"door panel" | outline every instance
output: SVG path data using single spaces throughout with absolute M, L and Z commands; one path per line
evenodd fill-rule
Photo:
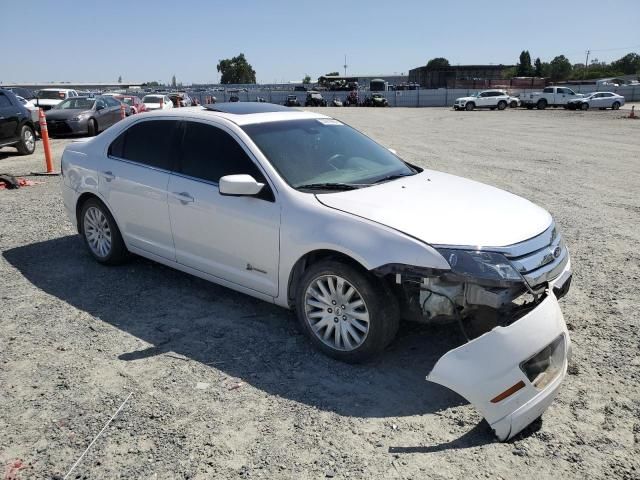
M 175 260 L 175 252 L 169 219 L 167 199 L 167 186 L 169 179 L 168 173 L 132 163 L 111 158 L 104 158 L 101 163 L 102 168 L 99 177 L 99 190 L 110 207 L 126 243 L 171 260 Z
M 278 204 L 253 197 L 225 196 L 220 194 L 217 185 L 176 175 L 170 175 L 168 190 L 169 194 L 168 202 L 177 262 L 237 284 L 274 297 L 278 295 L 278 282 L 280 209 Z

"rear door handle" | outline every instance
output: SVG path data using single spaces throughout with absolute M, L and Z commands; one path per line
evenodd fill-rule
M 173 192 L 173 194 L 184 206 L 188 203 L 193 203 L 195 199 L 187 192 Z
M 110 171 L 104 171 L 102 173 L 105 178 L 106 181 L 109 182 L 115 179 L 115 175 Z

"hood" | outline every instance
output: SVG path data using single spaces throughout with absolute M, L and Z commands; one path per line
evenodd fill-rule
M 59 110 L 53 109 L 46 111 L 46 116 L 47 120 L 67 120 L 82 114 L 89 113 L 91 112 L 91 110 L 77 109 L 61 109 Z
M 472 97 L 468 96 L 470 97 L 462 97 L 458 98 L 455 100 L 456 102 L 461 101 L 469 101 L 477 99 L 475 98 L 477 97 Z
M 505 191 L 467 179 L 431 170 L 426 170 L 422 173 L 377 185 L 356 190 L 315 195 L 325 206 L 353 214 L 393 228 L 429 244 L 494 247 L 508 246 L 532 238 L 547 229 L 552 221 L 551 214 L 527 200 Z

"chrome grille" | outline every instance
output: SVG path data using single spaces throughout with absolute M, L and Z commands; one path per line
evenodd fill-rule
M 568 261 L 568 251 L 561 236 L 557 231 L 554 223 L 545 232 L 531 239 L 510 246 L 493 249 L 502 253 L 510 260 L 515 268 L 520 272 L 532 288 L 544 283 L 554 279 L 563 271 Z

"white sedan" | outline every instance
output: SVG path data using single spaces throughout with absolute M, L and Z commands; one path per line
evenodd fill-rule
M 557 299 L 568 291 L 571 275 L 569 253 L 549 213 L 521 197 L 472 181 L 408 164 L 392 152 L 342 122 L 317 113 L 293 110 L 273 104 L 242 102 L 185 108 L 128 117 L 92 140 L 67 144 L 62 159 L 64 205 L 94 259 L 105 265 L 119 264 L 133 253 L 295 311 L 302 328 L 316 348 L 337 359 L 354 363 L 380 353 L 394 338 L 401 318 L 427 323 L 448 321 L 465 341 L 439 358 L 427 379 L 445 385 L 468 399 L 484 416 L 500 439 L 510 438 L 543 413 L 554 398 L 566 373 L 571 341 Z
M 614 110 L 617 110 L 625 104 L 625 97 L 612 92 L 594 92 L 584 97 L 576 99 L 567 103 L 568 108 L 573 110 L 577 109 L 582 110 L 587 110 L 590 108 L 594 108 L 603 109 L 610 108 Z
M 157 110 L 166 110 L 174 108 L 174 105 L 170 98 L 166 95 L 158 94 L 152 94 L 150 95 L 145 95 L 142 100 L 143 105 L 144 104 L 148 111 Z

